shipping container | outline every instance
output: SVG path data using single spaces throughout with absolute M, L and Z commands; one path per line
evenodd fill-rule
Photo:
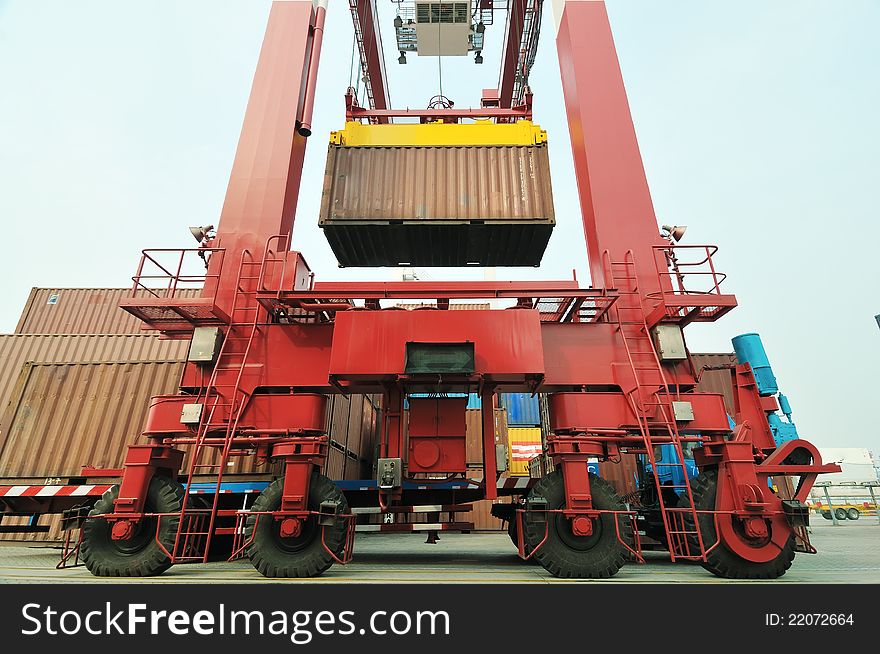
M 186 356 L 188 341 L 162 340 L 157 335 L 135 334 L 102 335 L 82 334 L 1 334 L 0 339 L 0 415 L 5 411 L 10 399 L 10 395 L 24 363 L 69 363 L 90 362 L 95 363 L 141 361 L 182 361 Z
M 16 385 L 12 400 L 0 420 L 0 479 L 41 483 L 50 477 L 62 478 L 79 475 L 83 465 L 114 468 L 121 466 L 127 446 L 139 440 L 151 395 L 176 392 L 182 364 L 177 362 L 155 363 L 135 363 L 53 364 L 25 364 Z
M 539 266 L 555 222 L 547 144 L 521 146 L 435 147 L 350 147 L 335 145 L 329 146 L 319 223 L 341 266 L 468 266 Z
M 539 403 L 539 396 L 528 393 L 504 393 L 499 395 L 499 404 L 507 410 L 508 422 L 510 426 L 535 427 L 541 425 L 541 413 Z
M 529 461 L 542 453 L 542 436 L 540 427 L 521 427 L 508 425 L 508 455 L 509 459 L 508 470 L 510 476 L 529 477 Z
M 728 414 L 733 415 L 734 411 L 734 394 L 731 373 L 730 369 L 711 370 L 702 370 L 705 367 L 736 365 L 737 361 L 734 353 L 700 353 L 691 355 L 695 369 L 698 375 L 703 371 L 696 389 L 701 392 L 721 393 L 724 397 L 724 402 Z
M 494 501 L 490 500 L 482 500 L 473 503 L 471 512 L 467 513 L 457 514 L 457 518 L 463 521 L 474 522 L 474 531 L 501 531 L 506 529 L 506 525 L 499 519 L 491 515 L 491 509 L 494 504 L 507 504 L 511 502 L 510 498 L 500 498 Z
M 119 301 L 130 294 L 131 288 L 33 288 L 23 310 L 15 332 L 21 334 L 144 334 L 144 323 L 119 307 Z M 177 297 L 197 297 L 201 291 L 197 289 L 182 289 L 177 292 Z

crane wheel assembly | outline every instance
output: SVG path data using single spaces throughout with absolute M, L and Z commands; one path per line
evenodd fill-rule
M 335 483 L 323 475 L 314 474 L 310 483 L 308 507 L 315 512 L 303 518 L 280 517 L 272 515 L 280 509 L 282 502 L 284 479 L 277 479 L 263 491 L 254 503 L 245 528 L 246 554 L 254 566 L 263 576 L 272 578 L 311 577 L 319 576 L 332 566 L 342 555 L 346 542 L 346 522 L 342 519 L 334 519 L 330 524 L 321 524 L 319 512 L 322 505 L 333 504 L 339 513 L 348 514 L 348 506 L 344 496 Z
M 718 471 L 706 470 L 691 481 L 694 505 L 698 511 L 706 511 L 699 514 L 698 522 L 704 543 L 718 543 L 713 547 L 709 548 L 702 566 L 717 576 L 734 579 L 773 579 L 783 576 L 791 566 L 795 556 L 795 537 L 787 528 L 781 544 L 773 542 L 772 524 L 767 524 L 766 533 L 759 537 L 747 535 L 739 522 L 726 515 L 714 514 L 718 484 Z M 729 522 L 736 527 L 733 531 L 741 537 L 734 550 L 733 541 L 718 541 L 716 520 Z M 689 506 L 687 498 L 682 498 L 682 505 Z M 692 544 L 696 540 L 691 536 Z
M 591 280 L 425 281 L 403 274 L 401 281 L 320 281 L 291 242 L 312 120 L 327 4 L 291 0 L 273 3 L 219 223 L 190 229 L 199 248 L 144 250 L 130 291 L 119 306 L 165 338 L 190 341 L 178 392 L 152 397 L 140 444 L 129 446 L 115 485 L 79 523 L 81 559 L 98 576 L 158 575 L 175 563 L 205 563 L 223 550 L 231 561 L 246 556 L 265 577 L 313 577 L 352 558 L 355 532 L 472 531 L 475 525 L 458 518 L 483 499 L 493 504 L 493 515 L 506 521 L 520 556 L 563 578 L 609 578 L 630 561 L 642 563 L 643 539 L 667 550 L 671 561 L 698 562 L 715 575 L 740 579 L 771 579 L 785 574 L 797 552 L 810 553 L 806 499 L 818 475 L 841 470 L 798 435 L 757 333 L 734 338 L 737 362 L 724 366 L 732 393 L 706 392 L 684 339 L 686 326 L 717 321 L 738 306 L 714 260 L 716 245 L 682 243 L 684 226 L 658 226 L 604 2 L 554 2 L 555 37 Z M 478 107 L 462 109 L 440 93 L 424 109 L 392 108 L 377 30 L 375 0 L 350 0 L 365 91 L 345 90 L 345 128 L 330 135 L 318 223 L 340 267 L 489 266 L 538 267 L 556 226 L 547 135 L 533 120 L 533 93 L 527 82 L 539 39 L 542 0 L 526 0 L 510 15 L 498 89 L 483 89 Z M 402 0 L 395 26 L 401 57 L 469 54 L 479 63 L 493 13 L 509 9 L 477 0 L 443 8 L 450 21 L 432 21 L 430 3 Z M 496 400 L 503 392 L 540 395 L 542 438 L 539 472 L 526 479 L 506 470 L 496 444 Z M 333 438 L 328 397 L 370 394 L 379 417 L 367 457 Z M 589 470 L 597 462 L 619 463 L 623 456 L 639 457 L 653 490 L 650 506 L 626 505 L 609 482 Z M 257 485 L 232 475 L 243 456 L 268 464 Z M 481 406 L 478 453 L 467 437 L 469 395 Z M 364 478 L 349 478 L 330 463 L 339 455 Z M 448 38 L 419 39 L 440 24 Z
M 165 477 L 154 477 L 150 483 L 145 502 L 145 512 L 153 514 L 167 514 L 147 516 L 135 522 L 109 520 L 101 516 L 114 513 L 114 503 L 118 500 L 120 487 L 116 485 L 106 492 L 93 508 L 83 526 L 80 557 L 92 575 L 108 577 L 138 577 L 160 575 L 173 565 L 169 552 L 173 551 L 179 520 L 176 514 L 181 511 L 184 495 L 183 486 Z
M 609 482 L 591 473 L 590 480 L 593 508 L 607 512 L 592 519 L 588 534 L 577 535 L 574 530 L 571 517 L 562 512 L 566 505 L 565 486 L 561 471 L 556 470 L 543 477 L 533 488 L 526 501 L 526 507 L 546 507 L 546 512 L 540 510 L 526 511 L 523 530 L 526 549 L 552 575 L 563 578 L 609 578 L 615 575 L 625 563 L 628 557 L 626 545 L 633 546 L 633 534 L 629 519 L 622 515 L 627 509 Z

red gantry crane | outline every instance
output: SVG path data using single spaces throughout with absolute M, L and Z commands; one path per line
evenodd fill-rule
M 246 556 L 268 577 L 309 577 L 351 558 L 358 513 L 404 514 L 420 511 L 450 515 L 432 529 L 467 529 L 453 517 L 476 500 L 510 496 L 511 503 L 496 505 L 520 553 L 559 577 L 610 577 L 629 560 L 642 561 L 636 509 L 624 504 L 608 482 L 588 471 L 588 459 L 616 461 L 622 452 L 644 454 L 655 472 L 669 466 L 682 469 L 674 503 L 655 482 L 664 537 L 672 561 L 696 561 L 720 577 L 774 578 L 786 573 L 797 551 L 814 551 L 807 540 L 805 498 L 819 473 L 837 471 L 804 439 L 775 444 L 766 418 L 775 400 L 760 395 L 748 364 L 730 368 L 737 403 L 732 428 L 720 394 L 695 391 L 698 376 L 685 345 L 682 328 L 693 322 L 714 322 L 736 306 L 713 262 L 714 246 L 678 244 L 681 228 L 658 229 L 605 7 L 601 0 L 558 1 L 555 36 L 592 282 L 586 289 L 575 281 L 387 282 L 319 282 L 301 253 L 290 249 L 305 149 L 309 141 L 326 6 L 306 0 L 286 0 L 273 3 L 218 228 L 195 231 L 201 245 L 191 250 L 146 250 L 123 308 L 169 337 L 192 339 L 178 394 L 153 397 L 144 434 L 148 443 L 129 446 L 120 483 L 107 490 L 82 523 L 79 556 L 96 576 L 158 575 L 174 563 L 203 562 L 222 540 L 231 559 Z M 528 77 L 541 33 L 541 0 L 416 2 L 408 14 L 401 3 L 394 25 L 402 59 L 430 46 L 420 30 L 436 29 L 437 45 L 479 55 L 493 13 L 506 12 L 499 88 L 484 90 L 479 108 L 459 110 L 442 98 L 423 110 L 396 109 L 390 105 L 376 0 L 349 0 L 367 100 L 347 93 L 348 126 L 332 147 L 394 145 L 402 127 L 422 129 L 412 146 L 462 145 L 457 139 L 485 139 L 525 125 L 538 149 L 546 135 L 529 127 L 533 109 Z M 383 399 L 376 476 L 341 488 L 319 472 L 327 452 L 326 398 L 335 393 L 380 393 Z M 545 451 L 556 469 L 525 483 L 498 473 L 494 445 L 494 407 L 497 392 L 547 393 L 550 429 Z M 517 265 L 530 256 L 515 254 L 513 230 L 472 219 L 455 238 L 438 230 L 410 258 L 441 254 L 453 262 L 464 247 L 484 243 L 471 257 L 479 264 Z M 223 503 L 223 475 L 230 457 L 248 454 L 279 463 L 280 474 L 248 508 Z M 462 463 L 465 403 L 459 392 L 479 393 L 483 419 L 483 476 L 469 479 Z M 324 224 L 337 255 L 363 266 L 372 231 L 332 231 Z M 403 264 L 395 244 L 424 226 L 386 221 L 379 232 L 388 250 L 368 256 Z M 507 300 L 507 309 L 447 310 L 453 301 Z M 688 482 L 682 447 L 693 443 L 701 475 Z M 553 217 L 528 233 L 541 258 Z M 389 303 L 429 298 L 435 309 L 403 311 Z M 205 495 L 187 493 L 196 475 L 213 479 Z M 673 446 L 677 461 L 657 460 L 655 447 Z M 202 285 L 201 297 L 181 297 L 180 288 Z M 409 410 L 408 438 L 404 439 L 404 402 Z

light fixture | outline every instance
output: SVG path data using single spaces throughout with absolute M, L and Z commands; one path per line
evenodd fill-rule
M 401 16 L 397 15 L 394 19 L 394 25 L 396 29 L 398 29 L 402 27 L 403 23 Z
M 189 228 L 191 233 L 198 243 L 201 244 L 205 239 L 214 237 L 210 234 L 214 229 L 214 225 L 208 225 L 206 226 L 195 226 Z
M 483 62 L 483 58 L 481 54 L 481 51 L 476 51 L 476 55 L 474 60 L 475 64 L 482 64 Z
M 680 242 L 686 232 L 687 226 L 677 226 L 663 225 L 661 235 L 665 238 L 675 242 Z
M 405 64 L 407 63 L 405 53 L 402 51 L 400 51 L 400 55 L 398 59 L 398 63 L 401 64 Z

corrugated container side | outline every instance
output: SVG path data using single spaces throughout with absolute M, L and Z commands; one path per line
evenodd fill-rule
M 509 466 L 508 471 L 511 476 L 529 476 L 529 461 L 535 457 L 541 454 L 542 444 L 541 429 L 537 427 L 520 427 L 508 426 L 508 446 Z
M 547 144 L 535 146 L 426 147 L 350 147 L 330 145 L 328 153 L 319 223 L 341 266 L 450 265 L 538 265 L 555 224 Z
M 6 408 L 10 399 L 10 394 L 25 362 L 42 363 L 115 362 L 140 361 L 181 361 L 185 358 L 188 346 L 188 341 L 162 340 L 156 335 L 134 334 L 103 335 L 85 334 L 62 335 L 58 334 L 2 334 L 0 338 L 0 416 Z
M 724 395 L 724 400 L 727 411 L 732 416 L 734 412 L 734 395 L 732 378 L 730 370 L 705 370 L 702 374 L 700 381 L 697 385 L 697 390 L 703 392 L 720 393 Z M 705 366 L 711 366 L 737 364 L 735 353 L 700 353 L 691 355 L 697 374 Z
M 529 393 L 505 393 L 499 395 L 499 404 L 507 410 L 508 424 L 512 426 L 541 426 L 541 415 L 538 395 L 533 396 Z
M 98 467 L 117 467 L 121 465 L 127 446 L 138 441 L 152 394 L 176 392 L 182 363 L 135 363 L 59 364 L 25 364 L 18 385 L 18 396 L 9 406 L 0 421 L 0 479 L 33 479 L 38 483 L 49 477 L 79 476 L 83 464 Z
M 524 221 L 536 220 L 553 221 L 554 214 L 547 145 L 534 146 L 382 147 L 363 147 L 329 146 L 320 222 L 411 220 L 425 221 L 482 220 Z
M 499 499 L 495 501 L 489 500 L 482 500 L 473 503 L 471 512 L 460 514 L 460 520 L 474 522 L 474 531 L 500 531 L 505 529 L 504 523 L 499 519 L 491 515 L 491 508 L 494 503 L 509 503 L 510 499 Z
M 118 307 L 119 301 L 130 293 L 130 288 L 33 288 L 16 327 L 16 333 L 46 334 L 135 334 L 144 333 L 143 327 L 144 323 Z M 179 297 L 198 297 L 200 289 L 186 289 L 178 291 Z
M 478 409 L 467 409 L 466 414 L 466 457 L 467 463 L 470 468 L 483 467 L 482 422 L 482 411 Z M 495 444 L 506 444 L 506 434 L 507 430 L 506 413 L 505 409 L 495 409 Z
M 637 455 L 631 454 L 620 454 L 620 463 L 615 463 L 608 461 L 599 462 L 599 476 L 608 481 L 612 484 L 619 495 L 623 496 L 637 491 L 637 483 L 638 461 Z

